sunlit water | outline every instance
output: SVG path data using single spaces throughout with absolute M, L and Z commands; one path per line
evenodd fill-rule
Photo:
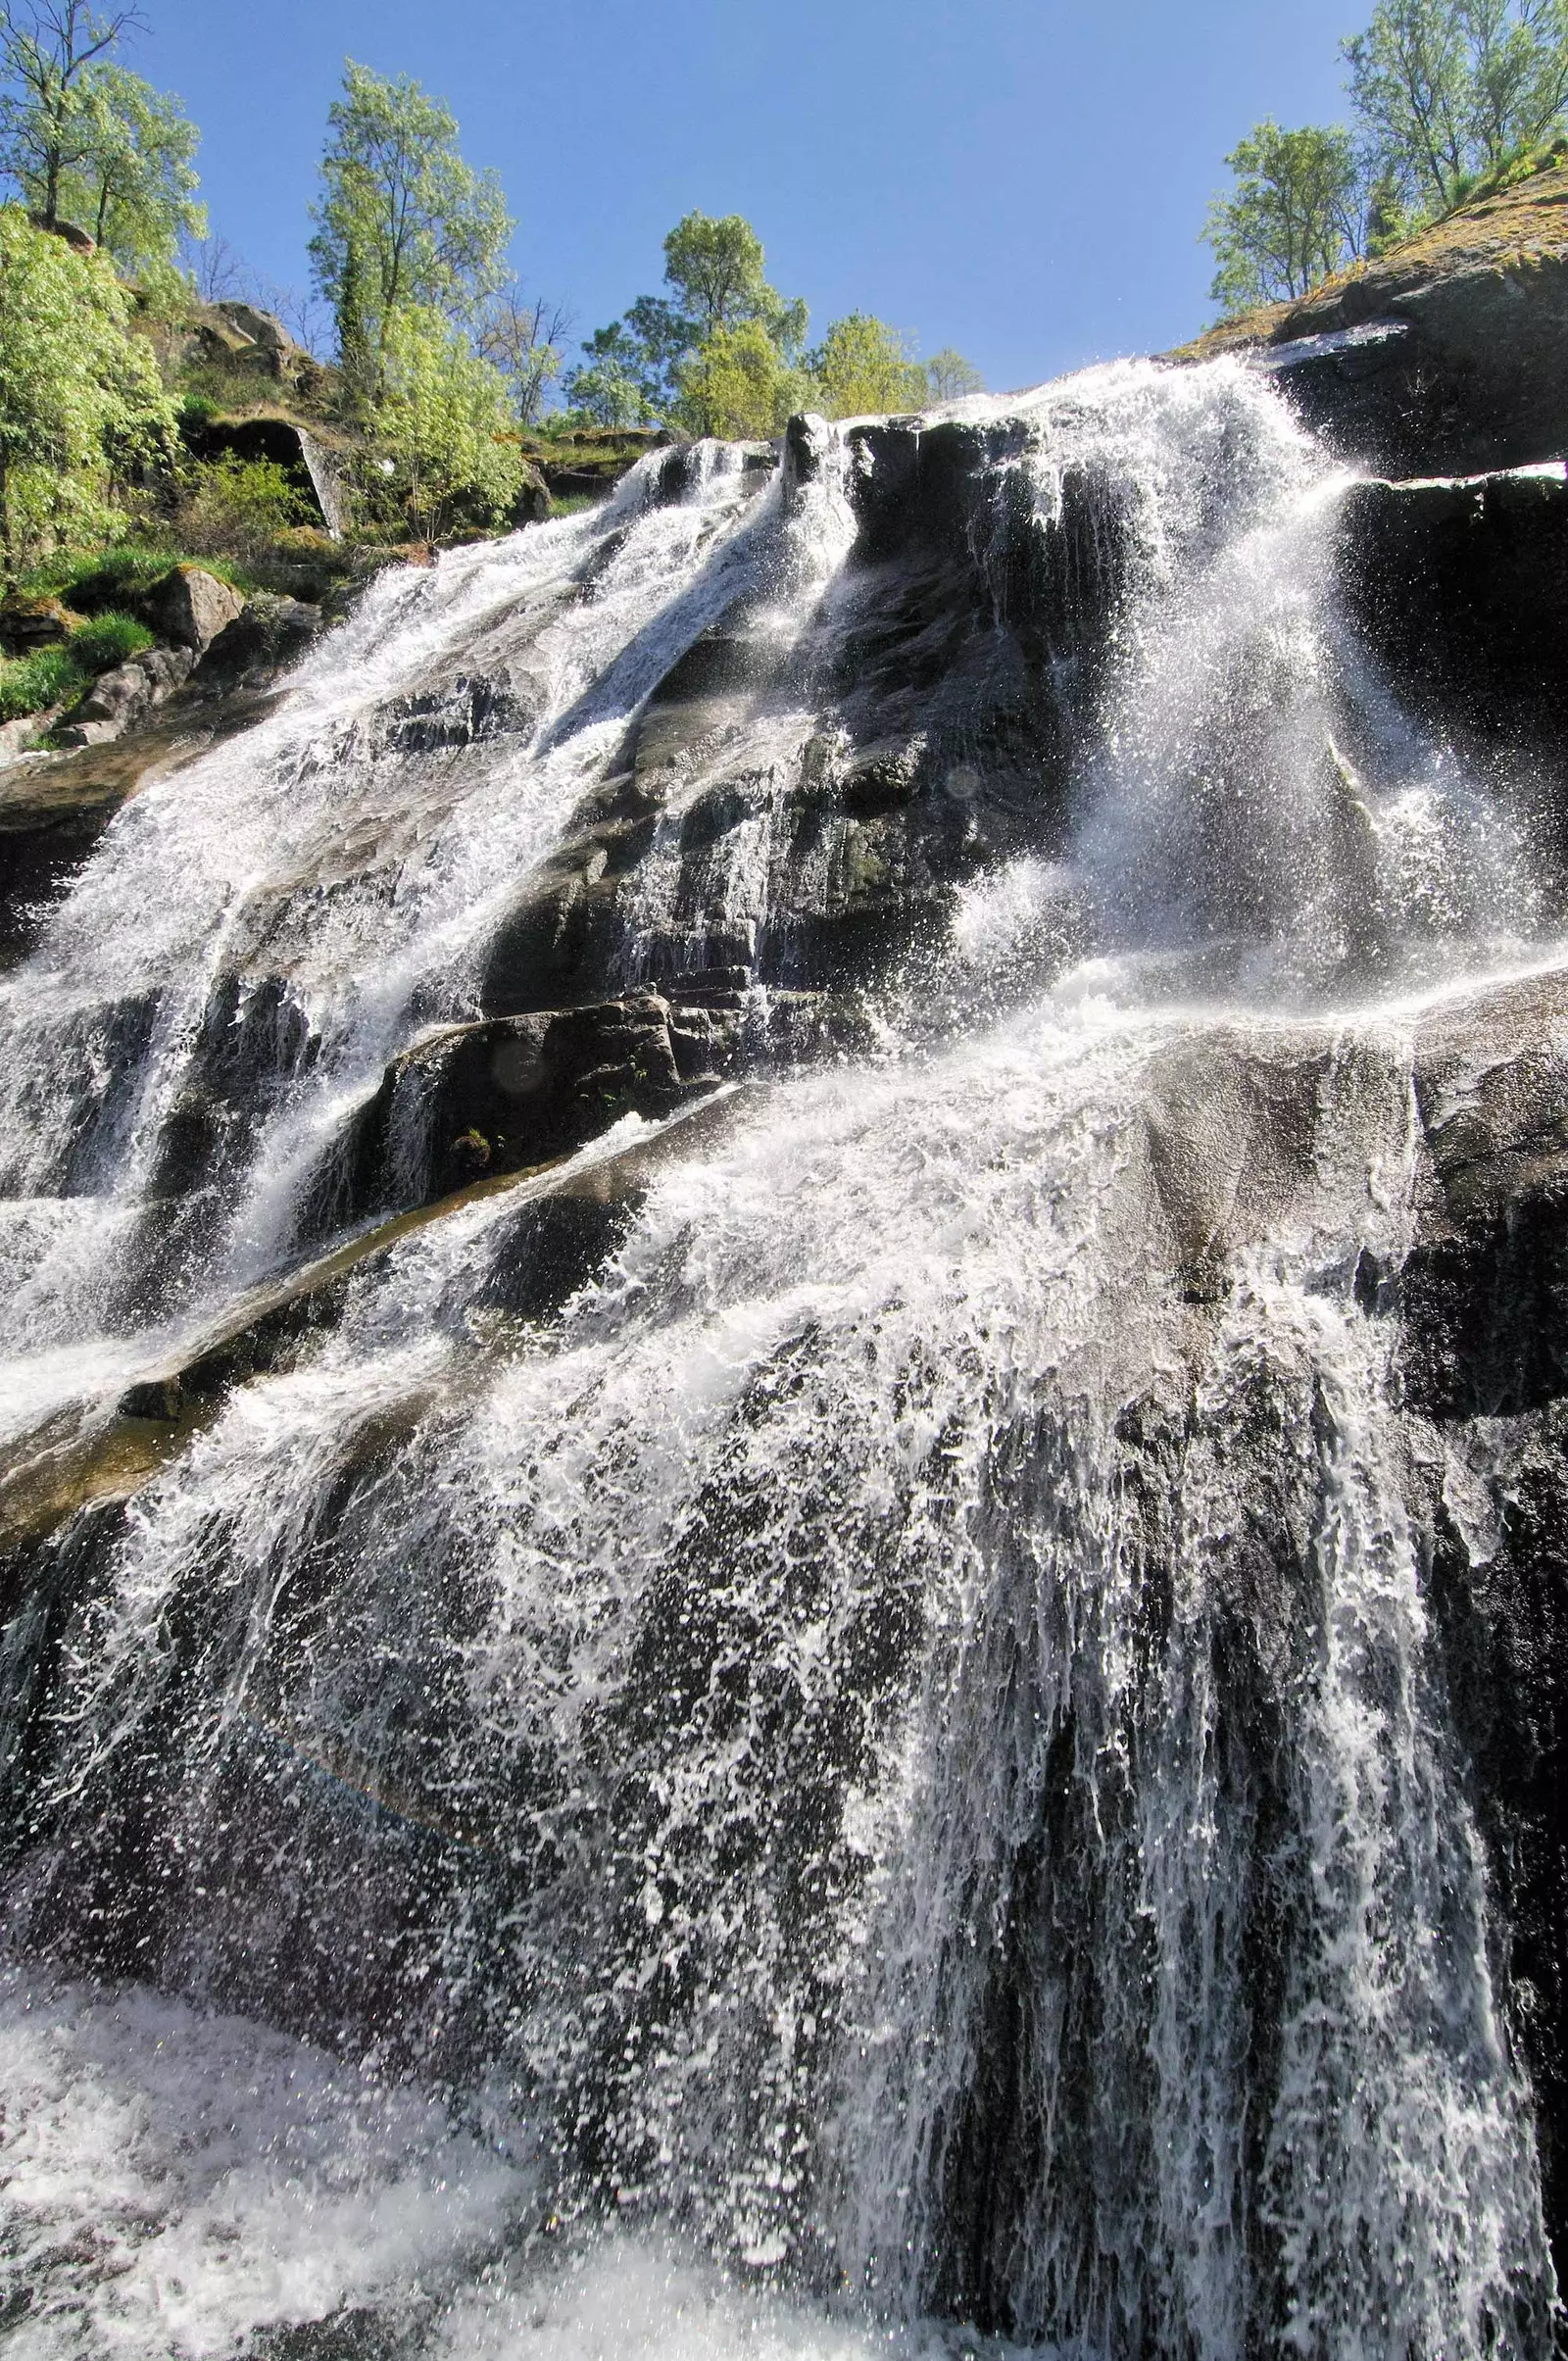
M 505 1194 L 445 1216 L 356 1276 L 338 1327 L 300 1369 L 249 1384 L 145 1491 L 103 1549 L 68 1534 L 8 1629 L 4 1737 L 48 1683 L 22 1788 L 0 2054 L 10 2347 L 20 2354 L 931 2355 L 963 2352 L 1451 2355 L 1546 2351 L 1552 2292 L 1527 2091 L 1490 1984 L 1487 1877 L 1431 1643 L 1408 1461 L 1448 1448 L 1399 1403 L 1393 1329 L 1356 1301 L 1357 1255 L 1396 1265 L 1415 1220 L 1411 1038 L 1423 994 L 1542 950 L 1529 842 L 1403 721 L 1335 615 L 1328 544 L 1339 481 L 1263 386 L 1225 368 L 1103 370 L 1031 398 L 1023 471 L 1044 530 L 1076 467 L 1134 555 L 1107 697 L 1084 747 L 1071 853 L 994 871 L 959 897 L 934 998 L 961 1018 L 935 1044 L 891 988 L 881 1056 L 739 1095 L 698 1145 L 660 1166 L 597 1275 L 546 1320 L 514 1309 L 531 1216 Z M 100 1295 L 216 974 L 284 946 L 313 1052 L 280 1063 L 194 1299 L 211 1307 L 285 1251 L 298 1177 L 416 1026 L 466 1009 L 488 931 L 671 659 L 736 596 L 765 586 L 783 635 L 835 627 L 852 526 L 833 469 L 795 518 L 713 454 L 685 501 L 571 521 L 380 586 L 257 732 L 130 806 L 7 993 L 13 1425 L 95 1382 L 118 1391 L 160 1337 L 96 1338 Z M 535 681 L 532 728 L 437 758 L 356 749 L 373 712 L 480 645 Z M 1249 1059 L 1306 1074 L 1312 1137 L 1298 1154 L 1245 1112 Z M 761 922 L 768 861 L 743 850 L 726 921 Z M 1195 1095 L 1212 1118 L 1196 1162 L 1181 1142 Z M 338 2344 L 267 2341 L 331 2320 Z

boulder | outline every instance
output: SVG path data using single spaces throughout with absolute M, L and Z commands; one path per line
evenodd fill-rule
M 552 505 L 549 485 L 540 469 L 531 463 L 527 462 L 522 482 L 513 506 L 510 520 L 514 527 L 547 520 L 551 514 Z
M 13 589 L 0 603 L 0 646 L 12 655 L 23 656 L 44 646 L 59 644 L 68 638 L 76 620 L 56 597 L 33 596 Z
M 223 693 L 237 685 L 260 686 L 302 656 L 325 626 L 320 609 L 307 602 L 263 592 L 246 603 L 242 611 L 218 633 L 202 657 L 196 674 L 197 686 Z
M 818 477 L 832 439 L 832 430 L 825 418 L 815 414 L 804 413 L 791 417 L 785 429 L 782 467 L 782 483 L 786 506 L 797 506 L 803 487 Z
M 181 684 L 195 664 L 194 651 L 184 647 L 155 649 L 100 675 L 74 707 L 57 735 L 64 745 L 90 745 L 108 742 L 135 722 Z
M 139 612 L 160 636 L 201 653 L 243 612 L 246 602 L 238 591 L 202 567 L 189 564 L 177 566 L 151 586 L 138 601 Z

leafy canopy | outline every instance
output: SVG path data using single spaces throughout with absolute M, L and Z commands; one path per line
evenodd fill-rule
M 126 332 L 133 300 L 105 260 L 76 253 L 61 238 L 32 226 L 20 206 L 0 206 L 0 541 L 8 580 L 35 552 L 63 540 L 109 536 L 124 522 L 110 501 L 114 471 L 144 463 L 172 447 L 175 419 L 148 344 Z
M 373 399 L 381 393 L 397 321 L 403 312 L 435 311 L 454 322 L 470 321 L 507 281 L 503 253 L 514 226 L 494 172 L 477 172 L 465 163 L 457 149 L 458 124 L 449 110 L 407 74 L 387 79 L 349 60 L 340 96 L 328 113 L 329 138 L 320 168 L 322 192 L 312 213 L 317 225 L 310 247 L 318 285 L 335 313 L 340 359 L 355 390 Z
M 205 212 L 196 199 L 198 133 L 175 97 L 158 91 L 110 55 L 123 33 L 141 22 L 127 9 L 100 18 L 79 0 L 38 0 L 30 8 L 0 8 L 0 170 L 20 191 L 26 206 L 47 227 L 65 221 L 87 231 L 122 268 L 150 280 L 170 276 L 180 237 L 205 235 Z
M 641 295 L 621 319 L 597 332 L 584 343 L 585 361 L 564 383 L 568 400 L 606 424 L 624 425 L 663 417 L 690 422 L 710 414 L 706 387 L 715 368 L 728 387 L 720 407 L 730 403 L 738 353 L 744 349 L 753 375 L 758 365 L 755 339 L 742 348 L 716 344 L 709 365 L 698 358 L 715 338 L 754 325 L 773 349 L 776 371 L 792 368 L 805 341 L 808 316 L 804 300 L 785 301 L 766 280 L 764 249 L 752 226 L 739 214 L 715 219 L 696 210 L 678 222 L 663 241 L 667 296 Z M 754 388 L 744 407 L 754 416 L 760 398 Z
M 1542 143 L 1560 121 L 1568 98 L 1568 10 L 1561 0 L 1380 0 L 1367 30 L 1345 44 L 1351 94 L 1370 157 L 1422 210 L 1441 210 L 1459 200 L 1466 179 L 1494 169 L 1512 155 Z
M 680 369 L 679 420 L 694 432 L 732 440 L 768 437 L 781 428 L 792 410 L 804 406 L 808 389 L 802 372 L 789 367 L 761 321 L 753 318 L 731 326 L 715 326 Z
M 393 484 L 414 528 L 433 538 L 461 523 L 493 527 L 512 510 L 526 471 L 503 379 L 435 307 L 404 304 L 389 319 L 385 349 L 385 379 L 376 435 L 393 467 Z
M 1559 131 L 1568 102 L 1568 0 L 1379 0 L 1366 30 L 1342 44 L 1359 137 L 1339 126 L 1283 131 L 1271 120 L 1255 126 L 1227 159 L 1236 185 L 1212 203 L 1202 234 L 1216 252 L 1215 298 L 1231 312 L 1263 299 L 1296 297 L 1353 258 L 1380 251 L 1411 228 L 1461 202 L 1478 179 L 1518 164 Z
M 913 359 L 901 332 L 874 317 L 856 313 L 830 325 L 823 343 L 808 356 L 808 369 L 815 381 L 820 406 L 831 418 L 920 409 L 930 396 L 927 371 Z
M 1350 135 L 1340 128 L 1286 130 L 1267 120 L 1244 138 L 1225 160 L 1236 180 L 1231 194 L 1213 200 L 1203 234 L 1214 250 L 1217 267 L 1211 293 L 1228 312 L 1255 303 L 1299 297 L 1358 248 L 1360 173 Z

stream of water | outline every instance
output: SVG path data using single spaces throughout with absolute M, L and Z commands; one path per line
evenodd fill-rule
M 742 1091 L 654 1168 L 591 1276 L 545 1315 L 516 1306 L 535 1215 L 514 1192 L 480 1196 L 358 1269 L 319 1351 L 244 1387 L 117 1513 L 87 1511 L 34 1557 L 0 1640 L 0 1748 L 9 1781 L 8 1971 L 0 1992 L 0 2344 L 23 2361 L 108 2355 L 809 2356 L 1545 2355 L 1556 2309 L 1529 2084 L 1494 1982 L 1490 1879 L 1432 1628 L 1418 1513 L 1451 1445 L 1401 1401 L 1396 1322 L 1367 1317 L 1358 1272 L 1399 1264 L 1416 1223 L 1415 1027 L 1479 974 L 1552 961 L 1550 897 L 1529 832 L 1404 716 L 1337 611 L 1331 551 L 1340 476 L 1262 381 L 1230 364 L 1185 372 L 1125 366 L 956 417 L 1021 418 L 1020 471 L 1043 531 L 1087 471 L 1132 555 L 1062 858 L 1019 857 L 956 892 L 922 1026 L 907 974 L 889 979 L 876 1052 Z M 0 995 L 0 1421 L 15 1438 L 66 1403 L 112 1402 L 182 1333 L 298 1254 L 301 1192 L 390 1058 L 429 1026 L 474 1014 L 483 949 L 676 657 L 737 602 L 803 657 L 755 727 L 782 746 L 856 606 L 849 443 L 797 499 L 712 447 L 666 500 L 646 461 L 606 509 L 383 580 L 309 660 L 268 720 L 129 804 Z M 211 1211 L 156 1285 L 142 1275 L 170 1127 L 202 1049 L 223 1028 L 245 1069 Z M 459 701 L 480 675 L 513 698 L 508 725 L 433 748 L 395 724 Z M 766 926 L 769 862 L 753 843 L 726 888 L 725 925 Z M 1307 1116 L 1270 1117 L 1262 1069 L 1292 1077 Z

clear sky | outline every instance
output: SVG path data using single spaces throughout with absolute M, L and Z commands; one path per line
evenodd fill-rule
M 529 290 L 567 297 L 585 334 L 661 282 L 662 234 L 688 209 L 745 213 L 762 237 L 774 284 L 808 300 L 815 327 L 855 308 L 880 313 L 930 351 L 954 343 L 1001 389 L 1030 383 L 1100 357 L 1164 348 L 1206 323 L 1209 257 L 1195 241 L 1229 146 L 1264 114 L 1289 123 L 1344 118 L 1339 40 L 1370 15 L 1370 0 L 141 0 L 151 28 L 126 61 L 181 97 L 205 134 L 201 168 L 213 223 L 260 272 L 287 284 L 307 281 L 307 215 L 327 109 L 346 54 L 384 73 L 408 71 L 454 107 L 469 161 L 498 168 L 518 225 L 514 259 Z

